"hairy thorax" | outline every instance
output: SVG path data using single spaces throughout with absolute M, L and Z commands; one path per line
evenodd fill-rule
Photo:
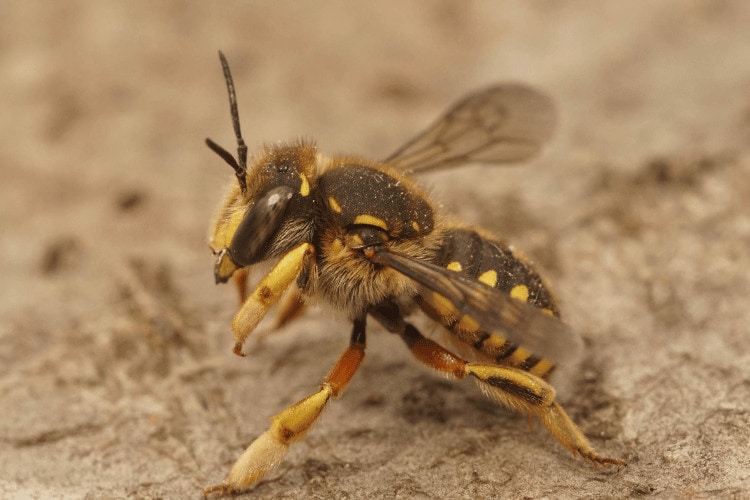
M 392 269 L 375 264 L 366 258 L 360 250 L 352 248 L 347 244 L 346 230 L 340 227 L 324 229 L 319 236 L 319 248 L 323 251 L 316 257 L 310 278 L 303 290 L 304 294 L 312 299 L 327 303 L 339 310 L 345 311 L 349 317 L 358 317 L 367 311 L 368 307 L 389 300 L 400 305 L 405 309 L 410 309 L 418 292 L 418 285 L 412 280 Z M 439 246 L 440 240 L 439 231 L 434 230 L 419 239 L 387 241 L 387 245 L 400 254 L 427 261 L 433 258 L 435 249 Z

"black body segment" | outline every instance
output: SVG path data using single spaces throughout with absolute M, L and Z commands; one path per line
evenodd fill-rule
M 526 262 L 505 245 L 497 241 L 484 238 L 475 231 L 467 228 L 449 228 L 444 235 L 443 244 L 437 254 L 435 264 L 477 280 L 514 298 L 528 303 L 555 317 L 559 317 L 559 312 L 552 296 L 538 273 Z M 511 366 L 525 370 L 544 378 L 548 377 L 554 368 L 553 362 L 535 355 L 521 344 L 507 339 L 499 333 L 488 331 L 473 319 L 455 308 L 453 304 L 438 294 L 427 292 L 418 298 L 418 302 L 425 313 L 440 323 L 464 342 L 499 364 Z
M 326 207 L 327 211 L 335 225 L 346 228 L 355 225 L 372 225 L 384 230 L 392 238 L 414 238 L 430 233 L 434 227 L 433 210 L 426 200 L 418 194 L 401 180 L 379 169 L 359 164 L 346 164 L 327 171 L 319 178 L 318 184 L 322 206 Z
M 526 262 L 503 243 L 482 237 L 474 230 L 463 228 L 451 228 L 446 232 L 441 249 L 436 257 L 436 264 L 454 270 L 458 270 L 468 276 L 475 278 L 502 291 L 559 317 L 559 311 L 552 296 L 539 274 Z M 461 269 L 453 269 L 459 265 Z

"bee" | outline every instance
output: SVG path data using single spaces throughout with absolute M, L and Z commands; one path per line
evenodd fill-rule
M 410 176 L 469 163 L 510 163 L 533 158 L 552 135 L 555 119 L 554 105 L 546 95 L 520 84 L 499 85 L 471 94 L 454 104 L 439 120 L 384 160 L 372 161 L 352 156 L 323 157 L 310 141 L 265 146 L 248 166 L 248 150 L 241 133 L 235 89 L 227 59 L 219 52 L 230 103 L 230 110 L 237 143 L 237 158 L 208 138 L 205 143 L 234 169 L 237 182 L 230 189 L 211 230 L 210 247 L 216 257 L 214 271 L 217 284 L 234 277 L 243 303 L 233 319 L 234 353 L 243 356 L 243 344 L 267 312 L 288 289 L 296 289 L 292 302 L 307 299 L 319 300 L 345 312 L 352 323 L 351 342 L 315 392 L 273 417 L 271 425 L 239 457 L 223 483 L 205 488 L 204 494 L 228 494 L 249 488 L 281 462 L 291 444 L 303 438 L 331 400 L 340 396 L 364 358 L 368 318 L 400 337 L 417 360 L 449 377 L 473 379 L 487 396 L 509 408 L 537 417 L 564 448 L 594 464 L 622 466 L 625 462 L 598 454 L 559 404 L 549 378 L 556 366 L 577 357 L 581 341 L 560 319 L 560 313 L 547 284 L 530 263 L 497 238 L 469 226 L 449 221 Z M 422 334 L 408 318 L 419 311 L 442 327 L 451 339 L 475 354 L 468 361 Z M 246 294 L 247 269 L 271 258 L 277 261 L 250 294 Z

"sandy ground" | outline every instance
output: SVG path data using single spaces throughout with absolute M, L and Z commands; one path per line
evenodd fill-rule
M 416 364 L 396 337 L 373 330 L 367 360 L 341 400 L 335 402 L 303 443 L 294 446 L 284 464 L 246 498 L 459 498 L 744 497 L 750 494 L 750 311 L 750 2 L 739 1 L 532 2 L 157 2 L 0 2 L 0 246 L 0 498 L 199 498 L 201 486 L 221 481 L 236 457 L 268 425 L 268 417 L 312 391 L 348 342 L 349 325 L 326 312 L 313 310 L 283 331 L 248 343 L 248 358 L 233 356 L 230 322 L 237 305 L 234 289 L 213 285 L 213 260 L 206 247 L 207 228 L 232 172 L 202 144 L 206 135 L 228 146 L 233 143 L 217 49 L 225 51 L 234 67 L 246 140 L 252 145 L 303 136 L 316 138 L 321 150 L 383 157 L 430 121 L 452 100 L 476 87 L 503 80 L 524 81 L 554 96 L 561 120 L 553 145 L 536 161 L 521 168 L 467 168 L 421 177 L 450 211 L 469 222 L 482 224 L 533 256 L 556 287 L 566 319 L 586 339 L 587 361 L 567 409 L 600 451 L 629 461 L 621 471 L 597 469 L 572 458 L 542 430 L 528 431 L 526 419 L 488 403 L 472 384 L 445 381 Z

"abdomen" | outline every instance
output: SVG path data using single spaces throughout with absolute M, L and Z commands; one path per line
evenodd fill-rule
M 446 230 L 441 248 L 436 253 L 434 264 L 463 274 L 495 288 L 510 296 L 528 303 L 555 317 L 559 317 L 559 311 L 553 297 L 541 277 L 532 266 L 503 243 L 483 236 L 472 229 L 453 227 Z M 501 335 L 486 330 L 471 322 L 463 321 L 461 315 L 439 295 L 426 291 L 417 300 L 425 313 L 440 323 L 459 339 L 496 363 L 521 368 L 541 377 L 547 377 L 555 366 L 551 361 L 538 357 L 524 347 L 505 338 Z

